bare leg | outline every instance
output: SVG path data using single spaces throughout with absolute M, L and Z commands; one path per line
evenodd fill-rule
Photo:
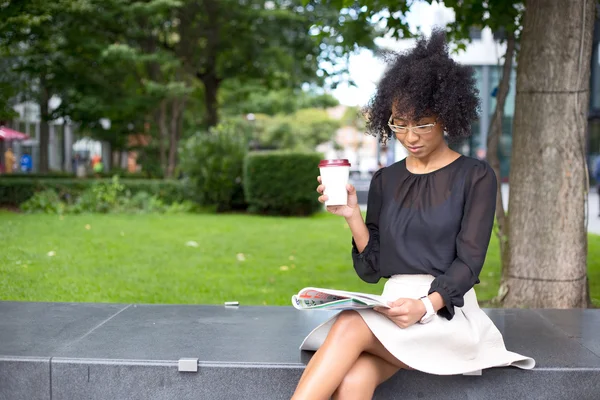
M 399 368 L 407 367 L 389 353 L 373 334 L 360 315 L 353 311 L 345 311 L 340 314 L 331 329 L 324 343 L 311 359 L 304 372 L 292 400 L 309 399 L 313 400 L 322 399 L 328 399 L 342 382 L 344 378 L 354 365 L 363 352 L 371 353 Z
M 355 400 L 372 399 L 374 392 L 378 385 L 382 383 L 394 375 L 400 368 L 390 363 L 379 357 L 369 353 L 362 353 L 351 369 L 345 376 L 342 382 L 333 395 L 333 400 Z

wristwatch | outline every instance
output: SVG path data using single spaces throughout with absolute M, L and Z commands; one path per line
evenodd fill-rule
M 424 296 L 419 299 L 424 303 L 426 310 L 426 311 L 425 315 L 421 318 L 420 323 L 423 324 L 427 323 L 431 321 L 435 315 L 435 311 L 432 303 L 428 296 Z

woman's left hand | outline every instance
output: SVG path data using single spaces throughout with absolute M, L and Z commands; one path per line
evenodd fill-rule
M 418 322 L 426 312 L 425 306 L 421 300 L 405 298 L 401 298 L 389 304 L 391 308 L 375 307 L 374 310 L 386 316 L 401 328 L 406 328 Z

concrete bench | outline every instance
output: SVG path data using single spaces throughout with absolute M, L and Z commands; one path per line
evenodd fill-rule
M 119 400 L 188 399 L 289 399 L 311 353 L 298 351 L 298 346 L 309 331 L 331 314 L 323 311 L 300 312 L 290 307 L 251 307 L 228 308 L 217 306 L 0 302 L 0 400 L 66 400 L 99 399 Z M 401 371 L 377 390 L 375 399 L 566 399 L 600 399 L 600 310 L 564 310 L 488 309 L 487 312 L 503 333 L 509 350 L 533 356 L 538 364 L 533 371 L 524 371 L 513 368 L 498 368 L 484 371 L 482 376 L 434 376 L 414 371 Z

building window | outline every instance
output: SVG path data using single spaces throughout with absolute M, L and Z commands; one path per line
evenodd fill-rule
M 471 40 L 480 40 L 482 36 L 482 30 L 476 27 L 471 27 L 469 33 Z
M 600 54 L 599 50 L 600 46 L 600 43 L 595 43 L 593 47 L 592 59 L 591 66 L 591 81 L 590 104 L 590 113 L 600 113 Z
M 494 40 L 499 41 L 504 41 L 506 38 L 506 34 L 504 28 L 501 28 L 494 32 L 493 31 L 493 36 Z

